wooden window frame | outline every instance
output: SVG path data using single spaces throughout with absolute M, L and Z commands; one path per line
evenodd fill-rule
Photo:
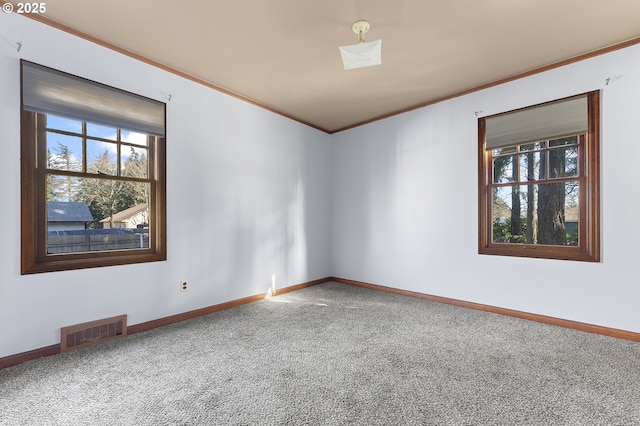
M 583 143 L 579 149 L 579 166 L 580 172 L 578 181 L 580 186 L 579 201 L 580 220 L 579 225 L 579 246 L 562 246 L 509 243 L 493 243 L 492 198 L 492 152 L 486 149 L 486 117 L 478 118 L 478 201 L 479 209 L 478 230 L 478 250 L 480 254 L 595 262 L 600 262 L 600 95 L 598 90 L 587 94 L 588 129 Z
M 166 260 L 166 148 L 165 137 L 150 137 L 148 149 L 150 191 L 149 210 L 149 247 L 140 249 L 111 250 L 60 254 L 47 254 L 46 169 L 44 158 L 46 154 L 46 140 L 41 139 L 45 133 L 45 115 L 29 111 L 21 110 L 21 274 L 28 274 L 89 268 L 161 261 Z M 97 177 L 92 174 L 76 173 L 80 177 Z M 101 176 L 99 178 L 112 179 L 117 177 Z

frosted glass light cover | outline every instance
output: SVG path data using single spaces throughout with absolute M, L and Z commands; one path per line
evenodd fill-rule
M 343 46 L 339 47 L 343 62 L 344 68 L 346 70 L 371 66 L 380 65 L 381 63 L 381 46 L 382 40 L 374 40 L 376 41 L 358 43 L 353 45 Z

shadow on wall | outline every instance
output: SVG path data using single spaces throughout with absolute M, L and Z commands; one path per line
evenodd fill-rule
M 389 227 L 393 225 L 394 188 L 397 171 L 397 137 L 394 129 L 375 123 L 343 133 L 345 138 L 338 138 L 335 147 L 338 154 L 334 155 L 336 180 L 340 186 L 334 188 L 335 199 L 334 212 L 334 232 L 338 242 L 334 246 L 334 262 L 336 273 L 351 276 L 348 271 L 369 271 L 377 269 L 376 260 L 388 245 Z
M 188 218 L 179 227 L 190 235 L 186 263 L 187 279 L 204 285 L 203 298 L 198 304 L 204 306 L 266 292 L 273 286 L 279 288 L 319 278 L 313 273 L 328 273 L 318 267 L 318 259 L 326 259 L 328 255 L 327 229 L 329 225 L 327 214 L 315 210 L 319 207 L 328 211 L 328 183 L 318 181 L 319 175 L 326 166 L 329 152 L 328 147 L 314 142 L 307 144 L 303 135 L 287 135 L 276 142 L 272 140 L 257 142 L 244 133 L 238 135 L 233 144 L 220 149 L 223 154 L 212 160 L 201 158 L 195 161 L 208 172 L 207 180 L 193 178 L 190 185 L 188 204 L 198 212 L 187 212 Z M 197 292 L 198 284 L 191 289 Z
M 452 200 L 457 195 L 448 189 L 448 183 L 457 178 L 455 163 L 441 164 L 450 160 L 451 154 L 439 155 L 445 144 L 437 135 L 442 133 L 442 124 L 434 120 L 425 120 L 422 113 L 414 112 L 389 120 L 385 120 L 345 132 L 344 137 L 337 135 L 334 154 L 336 179 L 341 184 L 335 187 L 334 230 L 337 239 L 334 243 L 334 267 L 336 275 L 373 282 L 395 282 L 410 271 L 424 271 L 425 259 L 431 259 L 438 254 L 434 236 L 447 232 L 443 227 L 451 227 L 455 219 Z

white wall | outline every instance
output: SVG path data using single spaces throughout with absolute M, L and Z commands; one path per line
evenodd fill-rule
M 277 288 L 330 276 L 330 174 L 331 136 L 313 129 L 21 16 L 0 13 L 0 180 L 2 237 L 0 247 L 0 357 L 59 343 L 59 327 L 125 313 L 131 325 L 268 291 L 274 275 Z M 163 101 L 162 92 L 173 95 L 167 106 L 167 134 L 168 260 L 163 262 L 21 276 L 19 271 L 20 183 L 19 126 L 20 90 L 19 62 L 22 58 Z M 186 293 L 179 292 L 179 281 L 189 280 L 190 288 Z M 17 42 L 23 43 L 17 52 Z
M 471 94 L 334 135 L 333 160 L 334 175 L 333 272 L 335 276 L 425 293 L 632 331 L 640 332 L 640 280 L 638 276 L 640 233 L 636 225 L 640 204 L 637 187 L 640 158 L 640 140 L 637 129 L 640 116 L 640 44 L 632 47 Z M 479 255 L 477 247 L 477 112 L 484 116 L 588 91 L 602 88 L 602 225 L 602 263 L 587 263 Z

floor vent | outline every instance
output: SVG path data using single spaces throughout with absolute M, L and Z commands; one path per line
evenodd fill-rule
M 61 352 L 101 342 L 126 335 L 127 325 L 127 315 L 112 317 L 61 328 Z

